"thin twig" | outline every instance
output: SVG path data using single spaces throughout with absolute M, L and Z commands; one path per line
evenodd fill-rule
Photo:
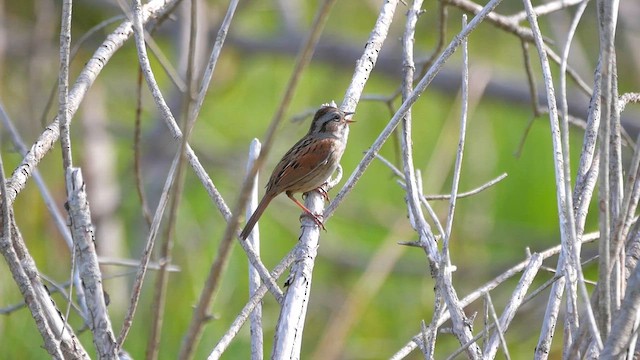
M 473 196 L 495 185 L 499 182 L 506 178 L 508 175 L 507 173 L 503 173 L 495 178 L 471 190 L 457 194 L 456 198 L 460 199 Z M 397 176 L 403 180 L 399 184 L 405 189 L 406 185 L 404 182 L 404 174 L 388 160 L 381 155 L 376 153 L 375 157 L 381 161 L 385 165 L 391 169 L 393 173 Z M 451 194 L 427 195 L 422 194 L 421 198 L 428 201 L 435 200 L 448 200 L 451 198 Z
M 509 357 L 506 343 L 501 333 L 502 331 L 506 331 L 514 317 L 515 314 L 522 304 L 526 294 L 542 264 L 542 257 L 538 254 L 533 254 L 524 270 L 520 280 L 508 302 L 499 321 L 496 323 L 500 326 L 496 328 L 500 335 L 500 339 L 506 356 Z M 493 358 L 497 351 L 497 338 L 494 334 L 489 341 L 485 350 L 485 355 L 489 358 Z M 493 304 L 491 304 L 492 310 L 495 317 L 495 309 L 493 309 Z
M 467 318 L 459 299 L 456 291 L 453 285 L 452 274 L 455 268 L 451 264 L 449 253 L 449 240 L 454 213 L 456 196 L 458 186 L 462 155 L 466 130 L 466 120 L 468 104 L 468 70 L 467 37 L 462 37 L 461 42 L 463 57 L 462 96 L 462 106 L 460 135 L 457 155 L 454 172 L 454 179 L 452 185 L 452 196 L 450 200 L 449 212 L 447 220 L 447 227 L 443 235 L 444 237 L 439 264 L 439 271 L 436 275 L 436 289 L 442 293 L 452 321 L 452 329 L 460 344 L 464 344 L 468 342 L 473 338 L 472 329 L 472 322 Z M 478 344 L 472 343 L 466 350 L 467 356 L 471 359 L 477 359 L 484 358 L 482 351 Z M 462 22 L 463 32 L 467 27 L 467 20 L 465 15 L 463 15 Z
M 177 171 L 173 185 L 171 189 L 172 194 L 169 209 L 168 219 L 160 246 L 159 258 L 162 265 L 155 279 L 154 293 L 152 303 L 152 311 L 149 338 L 147 343 L 146 360 L 157 360 L 160 347 L 161 331 L 164 318 L 164 312 L 168 287 L 169 275 L 165 265 L 172 261 L 172 253 L 178 209 L 181 203 L 185 177 L 184 163 L 187 144 L 195 121 L 190 121 L 190 109 L 193 105 L 192 86 L 194 80 L 195 54 L 195 47 L 197 32 L 197 0 L 190 1 L 189 36 L 188 50 L 186 56 L 186 79 L 181 89 L 183 93 L 182 114 L 183 119 L 181 128 L 183 135 L 178 151 L 180 155 L 178 159 Z M 145 43 L 149 43 L 149 48 L 153 50 L 153 38 L 145 32 Z M 168 73 L 170 67 L 164 67 Z M 157 52 L 162 55 L 161 51 Z
M 553 13 L 558 11 L 584 2 L 584 0 L 557 0 L 540 5 L 534 7 L 533 10 L 537 16 L 541 16 Z M 525 10 L 519 12 L 508 17 L 516 23 L 518 23 L 527 19 L 527 14 Z
M 147 226 L 150 227 L 152 222 L 152 217 L 144 190 L 141 162 L 141 138 L 142 100 L 142 83 L 143 79 L 142 70 L 138 65 L 138 75 L 136 85 L 136 104 L 134 126 L 134 136 L 133 140 L 134 144 L 133 148 L 134 166 L 134 174 L 136 189 L 142 212 L 143 217 L 147 223 Z
M 584 1 L 578 8 L 571 24 L 561 56 L 560 77 L 560 105 L 561 115 L 560 119 L 562 150 L 562 160 L 564 176 L 564 185 L 566 198 L 565 211 L 569 215 L 568 219 L 571 230 L 570 235 L 567 239 L 566 250 L 567 257 L 564 266 L 564 272 L 567 292 L 566 311 L 564 330 L 563 353 L 567 355 L 579 326 L 579 312 L 577 300 L 578 284 L 577 272 L 581 271 L 580 256 L 580 249 L 577 239 L 576 221 L 574 211 L 570 169 L 569 114 L 567 100 L 567 76 L 566 71 L 568 64 L 569 51 L 576 30 L 588 1 Z M 551 102 L 549 101 L 550 117 L 553 111 Z
M 456 196 L 457 199 L 460 199 L 473 196 L 495 185 L 507 177 L 508 175 L 507 173 L 503 173 L 497 177 L 485 183 L 474 189 L 470 190 L 466 192 L 458 193 Z M 450 199 L 451 195 L 449 194 L 445 194 L 441 195 L 423 195 L 424 200 L 446 200 Z
M 124 319 L 122 327 L 118 336 L 117 345 L 120 350 L 130 330 L 137 307 L 144 279 L 160 225 L 162 219 L 168 202 L 169 192 L 173 184 L 174 174 L 178 163 L 179 153 L 174 158 L 155 212 L 152 223 L 150 228 L 145 247 L 140 258 L 140 263 L 132 289 L 130 304 Z
M 32 174 L 35 182 L 39 190 L 45 204 L 52 217 L 57 228 L 68 247 L 72 252 L 73 248 L 73 240 L 70 233 L 66 219 L 59 210 L 57 202 L 56 202 L 44 181 L 38 169 L 34 169 Z M 26 156 L 28 149 L 13 122 L 5 111 L 4 107 L 0 102 L 0 117 L 3 127 L 8 130 L 11 140 L 21 156 Z
M 504 338 L 504 334 L 505 330 L 501 324 L 501 321 L 498 319 L 497 314 L 489 293 L 485 293 L 485 297 L 488 309 L 491 316 L 496 329 L 496 333 L 491 339 L 488 345 L 486 346 L 490 347 L 485 349 L 485 355 L 487 359 L 491 359 L 495 357 L 496 350 L 493 350 L 494 346 L 497 350 L 497 343 L 494 339 L 499 339 L 500 345 L 501 345 L 506 359 L 509 360 L 511 359 L 508 349 L 506 339 Z M 492 345 L 495 341 L 496 345 Z
M 459 140 L 457 149 L 452 182 L 451 194 L 443 242 L 442 251 L 443 256 L 448 265 L 450 265 L 449 250 L 449 242 L 451 235 L 459 184 L 466 137 L 466 131 L 468 111 L 469 91 L 469 66 L 467 43 L 466 38 L 462 44 L 462 72 L 461 95 L 461 110 L 460 121 Z M 462 27 L 464 28 L 467 24 L 467 18 L 465 13 L 462 17 Z

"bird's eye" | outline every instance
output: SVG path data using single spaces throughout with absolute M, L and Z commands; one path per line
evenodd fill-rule
M 340 114 L 334 114 L 333 118 L 332 116 L 332 121 L 339 121 L 341 117 Z

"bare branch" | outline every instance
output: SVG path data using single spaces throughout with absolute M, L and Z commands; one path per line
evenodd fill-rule
M 505 348 L 505 353 L 508 358 L 508 354 L 506 351 L 506 343 L 502 335 L 501 331 L 506 331 L 514 317 L 516 312 L 521 305 L 526 294 L 542 264 L 542 257 L 538 254 L 533 254 L 524 270 L 520 280 L 509 301 L 507 304 L 503 313 L 496 325 L 501 325 L 497 328 L 498 334 L 493 335 L 489 341 L 485 350 L 485 356 L 488 358 L 494 358 L 497 351 L 498 344 L 498 340 L 500 340 Z M 495 315 L 495 309 L 493 309 L 493 304 L 491 304 L 492 311 Z M 496 336 L 500 334 L 500 339 Z
M 555 101 L 555 94 L 551 72 L 536 16 L 529 0 L 524 0 L 525 9 L 532 29 L 542 68 L 547 94 L 550 123 L 554 153 L 554 165 L 556 180 L 556 186 L 557 202 L 561 232 L 561 243 L 565 248 L 566 260 L 565 265 L 573 264 L 571 269 L 566 271 L 576 271 L 578 284 L 583 301 L 587 309 L 588 320 L 595 338 L 599 338 L 599 334 L 595 326 L 595 319 L 590 304 L 589 296 L 586 289 L 579 260 L 579 256 L 576 252 L 576 245 L 577 240 L 574 211 L 572 201 L 569 164 L 568 131 L 568 126 L 565 126 L 565 141 L 561 141 L 562 134 L 559 127 L 557 109 Z
M 102 279 L 95 247 L 95 237 L 83 177 L 80 169 L 69 167 L 66 173 L 66 179 L 68 198 L 68 209 L 71 221 L 71 226 L 75 247 L 75 255 L 78 265 L 78 273 L 82 281 L 81 283 L 84 291 L 86 304 L 88 311 L 87 315 L 89 327 L 93 334 L 93 341 L 100 359 L 114 359 L 119 355 L 105 302 L 105 294 L 102 287 Z
M 600 359 L 610 360 L 623 358 L 627 351 L 627 348 L 633 333 L 633 328 L 637 315 L 640 310 L 640 266 L 636 266 L 636 268 L 629 278 L 627 290 L 624 299 L 620 308 L 617 312 L 613 320 L 611 331 L 604 345 Z
M 228 330 L 218 342 L 208 357 L 209 360 L 219 359 L 227 348 L 232 340 L 237 335 L 241 328 L 255 308 L 261 302 L 267 291 L 267 288 L 263 283 L 252 296 L 236 318 Z M 293 262 L 295 260 L 296 248 L 289 252 L 274 269 L 271 273 L 272 278 L 279 278 L 284 272 Z
M 509 279 L 525 269 L 531 260 L 528 257 L 527 259 L 515 265 L 502 273 L 490 281 L 484 284 L 468 295 L 463 298 L 460 302 L 463 307 L 467 306 L 483 296 L 484 293 L 494 289 Z M 418 346 L 416 340 L 421 336 L 418 334 L 408 343 L 391 357 L 391 359 L 402 359 Z M 543 260 L 559 254 L 561 250 L 561 245 L 557 245 L 539 253 Z M 592 233 L 584 235 L 581 239 L 582 244 L 591 243 L 599 238 L 599 233 Z M 450 316 L 447 310 L 438 320 L 438 324 L 441 325 L 449 320 Z M 479 335 L 475 341 L 481 337 Z
M 251 322 L 250 326 L 251 342 L 251 360 L 260 360 L 264 359 L 262 317 L 262 308 L 259 302 L 251 313 L 250 318 Z M 251 298 L 259 291 L 261 284 L 260 275 L 253 265 L 249 264 L 249 294 Z M 251 192 L 251 196 L 247 208 L 246 213 L 247 219 L 251 216 L 258 204 L 258 175 L 254 180 Z M 249 157 L 247 164 L 247 173 L 252 168 L 255 160 L 260 156 L 261 145 L 258 139 L 254 139 L 250 144 Z M 256 225 L 246 241 L 259 253 L 260 249 L 260 240 L 259 227 L 256 223 Z
M 496 334 L 493 335 L 490 341 L 485 349 L 486 357 L 490 359 L 495 357 L 495 354 L 497 350 L 498 339 L 502 348 L 506 359 L 510 360 L 511 358 L 509 354 L 506 339 L 504 338 L 504 334 L 506 330 L 501 323 L 497 316 L 497 314 L 489 293 L 485 293 L 485 300 L 488 309 L 493 321 L 493 325 L 495 326 L 496 330 Z

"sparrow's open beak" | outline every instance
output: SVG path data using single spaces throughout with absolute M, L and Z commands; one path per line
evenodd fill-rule
M 354 121 L 356 120 L 347 119 L 344 120 L 349 124 L 357 121 Z M 345 112 L 345 117 L 348 116 L 355 114 L 354 112 Z

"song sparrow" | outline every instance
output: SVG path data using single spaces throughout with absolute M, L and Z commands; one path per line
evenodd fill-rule
M 325 105 L 318 110 L 313 119 L 308 133 L 291 148 L 283 157 L 275 168 L 266 186 L 265 194 L 254 212 L 247 222 L 240 235 L 240 239 L 246 239 L 258 220 L 269 204 L 276 196 L 283 192 L 317 223 L 320 227 L 324 228 L 322 220 L 308 209 L 293 196 L 294 193 L 305 193 L 318 188 L 324 197 L 328 198 L 327 194 L 320 187 L 325 184 L 338 166 L 346 145 L 347 126 L 354 120 L 344 118 L 354 113 L 344 112 L 333 106 Z

